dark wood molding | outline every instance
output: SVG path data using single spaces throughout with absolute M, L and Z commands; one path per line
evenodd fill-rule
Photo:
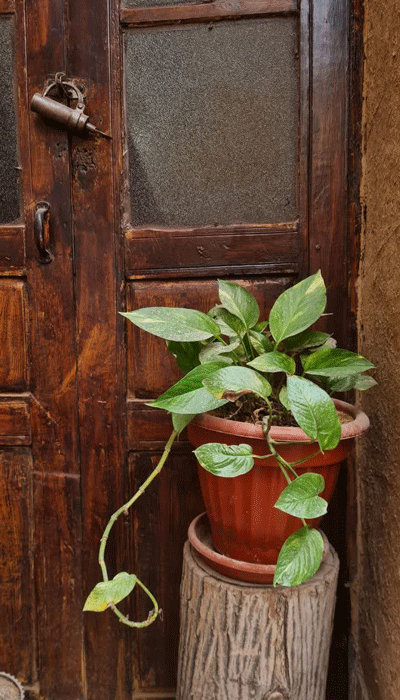
M 311 51 L 311 103 L 312 115 L 310 141 L 310 201 L 309 272 L 321 269 L 328 286 L 328 312 L 335 312 L 333 321 L 326 317 L 326 324 L 334 334 L 340 346 L 346 346 L 348 300 L 347 295 L 347 167 L 348 111 L 348 43 L 349 17 L 348 0 L 314 0 L 312 8 L 312 19 L 313 33 Z
M 197 4 L 152 7 L 122 8 L 120 12 L 120 22 L 126 27 L 133 27 L 138 25 L 169 24 L 174 23 L 215 20 L 222 18 L 253 16 L 261 16 L 291 14 L 298 13 L 297 0 L 233 0 L 232 2 L 226 1 L 209 2 Z
M 9 226 L 0 225 L 0 276 L 22 276 L 26 273 L 25 266 L 25 225 L 7 225 Z
M 72 228 L 71 221 L 71 169 L 68 133 L 51 126 L 29 111 L 29 100 L 33 93 L 42 90 L 44 81 L 50 70 L 68 71 L 65 59 L 67 42 L 65 3 L 43 0 L 39 3 L 16 0 L 18 35 L 18 68 L 21 79 L 25 72 L 25 86 L 20 79 L 19 103 L 21 112 L 19 120 L 21 162 L 24 185 L 24 206 L 26 226 L 27 282 L 30 305 L 30 346 L 32 435 L 34 520 L 34 557 L 36 592 L 37 656 L 33 683 L 40 671 L 40 693 L 43 698 L 83 696 L 81 655 L 70 650 L 83 650 L 80 490 L 79 478 L 68 479 L 68 474 L 79 474 L 80 466 L 77 433 L 75 317 Z M 41 200 L 49 201 L 51 208 L 51 244 L 54 260 L 45 266 L 39 262 L 33 233 L 34 205 Z
M 203 277 L 212 274 L 226 276 L 246 273 L 251 274 L 284 273 L 295 274 L 298 270 L 301 245 L 297 222 L 291 222 L 286 224 L 224 227 L 207 227 L 200 229 L 158 229 L 130 231 L 126 234 L 126 276 L 132 279 L 163 277 Z
M 16 4 L 15 0 L 0 0 L 0 15 L 5 14 L 13 14 L 16 10 Z
M 99 542 L 109 517 L 124 501 L 123 493 L 125 446 L 125 423 L 124 321 L 116 311 L 123 308 L 121 301 L 123 273 L 120 255 L 120 226 L 118 200 L 116 196 L 114 174 L 119 162 L 119 122 L 116 118 L 116 106 L 122 100 L 119 55 L 119 25 L 116 2 L 98 1 L 94 12 L 91 3 L 80 0 L 68 0 L 68 24 L 67 61 L 69 74 L 84 77 L 88 87 L 88 101 L 93 120 L 102 131 L 113 135 L 112 141 L 99 137 L 84 139 L 73 135 L 71 143 L 72 181 L 71 193 L 73 210 L 76 305 L 76 339 L 80 451 L 82 487 L 82 584 L 85 597 L 101 577 L 98 562 Z M 125 661 L 134 655 L 121 646 L 124 630 L 115 615 L 96 615 L 84 614 L 83 619 L 87 700 L 108 700 L 113 697 L 128 700 L 133 687 L 127 682 Z M 110 572 L 123 568 L 123 563 L 115 560 L 126 556 L 127 543 L 125 537 L 121 547 L 116 542 L 107 549 L 106 557 Z M 127 532 L 123 526 L 120 536 Z M 127 647 L 131 644 L 127 633 Z
M 311 24 L 311 13 L 310 0 L 302 0 L 300 8 L 299 57 L 300 61 L 299 80 L 299 173 L 298 192 L 299 212 L 300 216 L 299 227 L 301 238 L 300 267 L 299 274 L 302 278 L 309 274 L 309 203 L 310 181 L 310 131 L 311 115 L 310 96 L 311 86 L 310 63 L 310 52 L 312 31 Z
M 225 226 L 207 226 L 194 228 L 190 227 L 181 228 L 163 227 L 161 226 L 133 228 L 126 232 L 127 239 L 151 238 L 157 238 L 161 236 L 186 237 L 200 237 L 221 235 L 250 234 L 275 234 L 295 232 L 299 231 L 299 221 L 267 224 L 245 224 Z
M 0 397 L 0 446 L 14 446 L 19 445 L 24 446 L 28 446 L 32 444 L 30 407 L 30 394 L 9 395 L 3 394 Z

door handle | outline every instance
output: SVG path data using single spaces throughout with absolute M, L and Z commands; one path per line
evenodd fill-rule
M 39 262 L 46 264 L 52 262 L 52 256 L 50 250 L 50 226 L 49 217 L 50 206 L 47 202 L 41 201 L 36 204 L 35 208 L 34 231 L 36 244 L 39 254 Z

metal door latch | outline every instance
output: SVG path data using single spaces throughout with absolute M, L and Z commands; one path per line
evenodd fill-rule
M 39 201 L 35 207 L 34 232 L 36 244 L 39 254 L 39 262 L 43 264 L 51 263 L 52 259 L 50 249 L 50 234 L 49 217 L 50 205 L 44 201 Z
M 31 103 L 31 110 L 43 117 L 55 121 L 69 129 L 74 131 L 82 135 L 88 133 L 98 134 L 111 140 L 111 136 L 101 131 L 89 122 L 89 116 L 84 113 L 85 107 L 85 88 L 77 79 L 68 79 L 64 73 L 60 72 L 47 81 L 43 93 L 34 93 Z M 69 106 L 71 102 L 74 106 Z

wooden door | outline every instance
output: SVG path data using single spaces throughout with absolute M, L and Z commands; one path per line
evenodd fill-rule
M 108 517 L 150 470 L 171 427 L 166 416 L 146 408 L 145 401 L 161 392 L 179 374 L 159 341 L 127 326 L 117 311 L 151 305 L 185 305 L 206 310 L 216 299 L 218 277 L 240 280 L 255 294 L 265 315 L 279 291 L 320 266 L 329 287 L 329 305 L 336 313 L 335 333 L 340 339 L 345 333 L 347 313 L 346 210 L 346 84 L 347 6 L 336 0 L 243 0 L 184 4 L 176 2 L 95 0 L 0 0 L 1 71 L 6 77 L 0 100 L 4 116 L 0 176 L 2 207 L 0 222 L 1 352 L 0 387 L 0 669 L 15 675 L 26 685 L 28 697 L 50 700 L 174 698 L 178 624 L 178 595 L 182 547 L 190 520 L 202 509 L 193 460 L 185 439 L 176 445 L 167 467 L 133 514 L 122 523 L 108 547 L 109 568 L 136 572 L 159 598 L 165 617 L 138 634 L 121 626 L 112 614 L 82 614 L 83 600 L 99 578 L 98 543 Z M 84 82 L 91 121 L 113 138 L 80 137 L 39 119 L 28 110 L 32 94 L 43 89 L 45 78 L 59 70 Z M 50 204 L 51 263 L 40 262 L 32 228 L 36 203 L 44 200 Z M 137 595 L 126 606 L 132 616 L 147 617 L 147 602 Z

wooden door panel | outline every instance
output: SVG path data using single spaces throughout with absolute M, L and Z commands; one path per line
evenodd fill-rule
M 229 14 L 238 18 L 252 13 L 261 15 L 257 20 L 203 24 L 199 21 L 218 12 L 224 18 L 224 3 L 167 7 L 121 9 L 121 21 L 131 30 L 124 32 L 126 103 L 124 114 L 129 164 L 130 196 L 125 200 L 126 256 L 126 276 L 132 279 L 161 277 L 166 279 L 235 275 L 298 274 L 304 269 L 307 201 L 307 147 L 309 116 L 308 70 L 308 29 L 292 3 L 275 3 L 267 0 L 256 7 L 250 2 L 229 8 Z M 176 13 L 189 24 L 156 29 L 156 22 L 167 26 Z M 154 29 L 145 29 L 150 11 Z M 269 45 L 276 47 L 269 56 Z
M 27 331 L 26 286 L 23 282 L 3 279 L 0 283 L 0 391 L 13 391 L 20 392 L 27 390 Z
M 32 462 L 30 450 L 26 448 L 17 448 L 9 450 L 0 450 L 0 480 L 1 488 L 0 511 L 0 657 L 2 670 L 10 670 L 22 681 L 30 684 L 36 681 L 35 634 L 35 595 L 33 583 L 33 566 L 32 551 L 33 529 L 32 476 Z
M 228 274 L 251 274 L 296 273 L 299 269 L 299 262 L 302 239 L 299 234 L 299 226 L 297 222 L 259 227 L 241 226 L 228 228 L 216 227 L 207 229 L 175 230 L 150 229 L 139 232 L 129 231 L 126 236 L 126 274 L 130 279 L 160 277 L 174 278 L 185 277 L 203 277 L 211 274 L 224 276 Z
M 0 226 L 0 276 L 21 276 L 25 274 L 25 264 L 26 260 L 25 251 L 25 227 L 21 225 L 13 225 L 8 226 Z
M 78 475 L 35 473 L 34 484 L 34 500 L 36 613 L 38 641 L 38 655 L 37 660 L 39 672 L 40 696 L 51 699 L 61 697 L 70 700 L 81 697 L 83 677 L 82 597 L 81 526 L 80 481 Z
M 130 2 L 124 3 L 128 7 L 121 7 L 120 14 L 121 24 L 127 27 L 132 27 L 140 25 L 146 25 L 167 24 L 191 20 L 203 21 L 226 17 L 254 15 L 277 15 L 294 14 L 298 9 L 297 0 L 238 0 L 234 3 L 222 0 L 209 5 L 203 2 L 198 2 L 190 4 L 184 2 L 173 5 L 163 0 L 160 7 L 155 7 L 158 3 L 146 2 L 150 7 L 133 6 L 140 3 Z
M 24 396 L 12 395 L 0 395 L 0 446 L 13 446 L 20 445 L 28 446 L 32 444 L 31 418 L 30 405 L 30 398 L 28 394 Z M 20 453 L 15 453 L 16 457 Z

